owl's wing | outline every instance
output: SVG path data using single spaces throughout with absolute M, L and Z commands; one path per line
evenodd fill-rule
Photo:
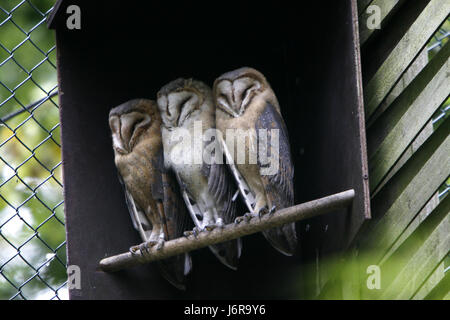
M 220 204 L 220 211 L 219 213 L 225 224 L 233 222 L 235 218 L 236 210 L 235 200 L 233 202 L 233 192 L 237 190 L 234 186 L 234 183 L 230 176 L 225 164 L 216 164 L 218 163 L 207 164 L 203 161 L 202 173 L 207 179 L 208 183 L 208 187 L 212 196 L 217 204 Z
M 168 240 L 171 240 L 183 236 L 184 231 L 188 230 L 190 222 L 186 207 L 174 175 L 172 172 L 163 172 L 162 175 L 164 194 L 164 200 L 163 202 L 165 217 L 164 223 L 167 228 L 167 233 Z
M 147 241 L 151 235 L 152 225 L 145 215 L 143 211 L 138 208 L 130 192 L 128 191 L 126 186 L 120 173 L 118 171 L 118 178 L 123 188 L 125 196 L 126 204 L 132 220 L 133 226 L 139 233 L 143 241 Z
M 236 189 L 232 180 L 228 172 L 225 164 L 212 163 L 208 164 L 203 163 L 202 170 L 203 175 L 207 178 L 209 191 L 216 203 L 219 216 L 223 219 L 224 224 L 228 224 L 234 222 L 236 211 L 236 203 L 234 200 L 233 193 Z M 241 255 L 242 249 L 242 242 L 240 238 L 211 246 L 210 247 L 211 250 L 222 263 L 234 270 L 237 270 L 238 261 Z
M 229 151 L 227 146 L 225 142 L 221 136 L 218 137 L 219 141 L 221 150 L 225 158 L 231 173 L 237 185 L 239 193 L 240 193 L 249 211 L 253 213 L 254 208 L 256 204 L 256 199 L 254 194 L 251 190 L 249 186 L 238 170 L 233 158 Z M 237 195 L 236 193 L 233 197 L 233 201 Z
M 166 236 L 166 240 L 171 240 L 181 236 L 188 226 L 189 218 L 175 177 L 173 173 L 164 167 L 164 155 L 162 149 L 152 158 L 152 164 L 154 175 L 151 186 L 151 194 L 154 200 L 162 204 L 162 211 L 160 211 L 163 216 L 161 218 Z
M 267 159 L 261 159 L 258 152 L 258 162 L 263 183 L 265 188 L 266 194 L 273 205 L 278 209 L 293 205 L 294 199 L 294 191 L 293 184 L 294 168 L 290 151 L 289 139 L 286 126 L 282 117 L 272 104 L 267 102 L 264 110 L 255 123 L 255 127 L 257 135 L 258 147 L 260 147 L 260 143 L 267 146 Z M 267 130 L 266 141 L 261 141 L 261 136 L 258 129 L 263 129 Z M 278 147 L 276 141 L 272 141 L 272 135 L 276 133 L 271 129 L 278 129 Z M 276 160 L 278 163 L 278 170 L 269 170 L 270 166 L 275 164 Z
M 255 123 L 258 143 L 258 148 L 260 148 L 260 142 L 267 147 L 262 149 L 267 156 L 266 159 L 261 159 L 258 151 L 258 164 L 260 168 L 261 178 L 265 190 L 265 194 L 268 200 L 269 210 L 273 208 L 278 210 L 293 205 L 294 199 L 293 179 L 294 173 L 294 168 L 291 157 L 288 135 L 285 123 L 280 114 L 273 105 L 267 102 L 263 112 L 260 115 Z M 289 256 L 294 254 L 297 246 L 297 240 L 294 222 L 277 228 L 264 231 L 263 234 L 273 247 L 282 253 Z M 267 129 L 266 141 L 259 141 L 264 138 L 260 135 L 259 129 Z M 271 129 L 278 129 L 278 146 L 276 140 L 272 142 L 272 136 L 276 133 Z M 274 164 L 278 164 L 278 168 L 274 170 L 268 170 Z
M 166 240 L 170 240 L 178 238 L 182 236 L 189 226 L 189 218 L 177 183 L 173 173 L 168 171 L 164 168 L 163 157 L 162 151 L 157 157 L 154 167 L 159 179 L 155 179 L 155 183 L 152 187 L 152 195 L 158 200 L 162 202 L 163 209 L 161 213 L 164 232 L 166 236 Z M 192 269 L 192 261 L 189 254 L 185 253 L 158 262 L 161 271 L 164 277 L 175 286 L 181 290 L 185 290 L 185 277 Z

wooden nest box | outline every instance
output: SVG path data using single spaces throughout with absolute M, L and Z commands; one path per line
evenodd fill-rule
M 301 298 L 303 263 L 341 251 L 349 245 L 365 220 L 370 217 L 367 162 L 359 51 L 356 0 L 327 2 L 318 2 L 292 7 L 276 2 L 265 6 L 229 2 L 202 7 L 188 2 L 163 6 L 155 4 L 145 5 L 137 1 L 115 3 L 103 1 L 58 1 L 49 20 L 49 27 L 56 30 L 61 120 L 68 259 L 68 265 L 78 265 L 81 270 L 81 289 L 70 289 L 71 299 L 195 298 Z M 212 85 L 214 79 L 223 73 L 244 66 L 252 67 L 264 73 L 277 95 L 290 136 L 291 148 L 295 164 L 295 203 L 300 203 L 352 188 L 356 195 L 351 208 L 342 214 L 329 214 L 299 223 L 297 228 L 300 245 L 295 257 L 284 257 L 270 246 L 259 233 L 243 239 L 243 251 L 238 271 L 229 270 L 218 262 L 207 248 L 192 252 L 194 267 L 185 292 L 178 291 L 162 278 L 154 265 L 150 264 L 110 274 L 98 270 L 98 261 L 104 257 L 126 251 L 141 240 L 132 226 L 114 164 L 108 117 L 111 108 L 130 99 L 139 97 L 153 99 L 161 86 L 178 77 L 193 77 Z M 77 4 L 81 11 L 81 29 L 68 30 L 66 23 L 68 5 Z

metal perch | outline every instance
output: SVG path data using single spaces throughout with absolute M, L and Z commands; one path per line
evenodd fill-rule
M 244 221 L 239 224 L 229 224 L 221 228 L 217 228 L 209 232 L 199 233 L 196 237 L 192 236 L 179 238 L 165 242 L 164 246 L 159 250 L 153 247 L 148 252 L 143 254 L 139 253 L 133 254 L 129 252 L 105 258 L 100 261 L 99 266 L 104 271 L 111 272 L 158 260 L 223 242 L 284 225 L 285 224 L 310 218 L 324 214 L 340 208 L 346 208 L 352 201 L 355 195 L 354 189 L 346 191 L 276 211 L 273 215 L 265 215 L 260 218 L 254 218 L 247 222 Z

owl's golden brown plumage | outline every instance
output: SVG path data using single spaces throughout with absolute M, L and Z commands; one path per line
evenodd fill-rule
M 248 139 L 245 139 L 244 151 L 246 162 L 239 163 L 239 156 L 228 150 L 233 163 L 233 171 L 243 197 L 250 212 L 250 217 L 265 212 L 269 212 L 293 205 L 294 197 L 293 181 L 294 169 L 291 157 L 287 130 L 281 114 L 279 104 L 273 91 L 266 79 L 260 72 L 251 68 L 242 68 L 224 74 L 217 78 L 214 83 L 213 92 L 216 109 L 216 126 L 228 141 L 229 131 L 238 130 L 248 133 Z M 283 254 L 290 255 L 294 254 L 297 243 L 295 224 L 291 223 L 275 229 L 271 229 L 263 232 L 267 240 L 278 250 Z M 275 160 L 278 168 L 275 172 L 268 172 L 269 163 L 263 162 L 261 157 L 265 152 L 270 160 Z M 261 128 L 267 131 L 266 141 L 261 141 L 263 136 L 259 135 Z M 265 146 L 265 142 L 267 142 L 266 149 L 261 153 L 257 152 Z M 276 138 L 277 134 L 279 139 L 273 143 L 272 137 Z M 254 163 L 250 163 L 249 159 L 255 159 Z
M 163 149 L 160 129 L 161 119 L 156 103 L 152 100 L 142 99 L 135 99 L 124 103 L 112 109 L 109 115 L 109 122 L 112 134 L 115 162 L 120 180 L 124 188 L 126 201 L 134 227 L 138 230 L 145 245 L 129 248 L 133 252 L 140 250 L 146 250 L 150 246 L 162 247 L 164 241 L 174 239 L 182 236 L 188 222 L 188 216 L 175 179 L 172 174 L 164 169 Z M 187 253 L 158 262 L 162 274 L 167 280 L 179 289 L 185 289 L 185 277 L 190 271 L 192 267 L 191 259 Z

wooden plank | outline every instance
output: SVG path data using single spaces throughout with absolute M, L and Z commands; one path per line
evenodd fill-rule
M 433 211 L 439 204 L 439 192 L 436 192 L 429 201 L 409 225 L 406 229 L 396 241 L 386 254 L 384 256 L 380 264 L 382 264 L 391 257 L 391 256 L 417 229 L 421 224 Z
M 368 7 L 372 0 L 358 0 L 357 3 L 358 11 L 358 15 L 364 14 L 363 13 L 363 11 L 364 13 L 367 7 Z
M 405 72 L 397 83 L 373 114 L 367 122 L 367 127 L 370 128 L 376 121 L 384 111 L 388 109 L 395 100 L 423 69 L 427 65 L 429 61 L 428 54 L 428 49 L 425 47 L 419 55 L 415 59 L 412 64 L 408 68 L 406 72 Z
M 396 109 L 388 112 L 384 113 L 374 121 L 369 121 L 370 127 L 368 130 L 368 142 L 370 146 L 369 155 L 373 156 L 374 153 L 401 118 L 408 110 L 413 103 L 427 92 L 424 91 L 434 89 L 429 87 L 429 82 L 433 80 L 437 81 L 436 76 L 448 66 L 449 46 L 445 46 L 434 59 L 429 62 L 426 57 L 418 57 L 403 76 L 396 86 L 396 92 L 391 91 L 382 105 L 384 109 Z M 417 65 L 414 69 L 414 65 Z
M 397 162 L 395 164 L 374 191 L 371 192 L 371 196 L 372 198 L 383 188 L 385 184 L 389 182 L 389 181 L 412 156 L 422 145 L 433 133 L 435 131 L 432 119 L 422 130 L 412 143 L 408 147 Z
M 332 284 L 337 284 L 336 278 L 339 278 L 342 291 L 342 299 L 358 300 L 362 298 L 376 298 L 376 290 L 369 297 L 366 289 L 365 294 L 361 295 L 361 287 L 365 287 L 365 282 L 367 278 L 365 271 L 360 269 L 360 260 L 358 256 L 358 249 L 352 248 L 345 253 L 339 264 L 334 261 L 334 266 L 336 269 L 336 275 L 327 284 L 323 286 L 322 293 L 316 298 L 336 298 L 336 296 L 330 296 L 329 289 L 336 295 L 337 288 L 332 288 Z M 419 224 L 427 219 L 432 211 L 435 216 L 439 215 L 439 211 L 433 211 L 439 203 L 438 198 L 433 196 L 432 200 L 423 209 L 418 217 L 412 222 Z M 406 239 L 410 242 L 405 244 L 411 248 L 412 237 L 418 236 L 412 232 L 417 230 L 418 225 L 413 228 L 410 225 L 407 230 L 411 232 L 405 232 L 401 237 L 405 240 L 396 242 L 396 248 L 392 250 L 394 252 L 402 245 L 404 244 Z M 386 257 L 380 263 L 383 269 L 390 270 L 386 272 L 382 272 L 382 274 L 395 274 L 397 271 L 390 267 Z M 440 209 L 440 219 L 449 210 L 448 203 Z M 434 280 L 426 280 L 431 283 L 428 286 L 435 285 L 441 280 L 436 274 Z M 421 240 L 415 244 L 419 247 L 423 238 L 425 238 L 424 232 L 419 230 L 421 234 Z M 400 251 L 400 256 L 405 257 L 405 249 Z M 424 289 L 421 296 L 420 294 L 417 299 L 422 299 L 424 296 Z M 428 221 L 427 229 L 429 230 L 433 228 Z M 435 217 L 430 217 L 429 220 L 434 218 L 434 224 L 437 225 Z M 444 264 L 442 262 L 442 276 Z M 418 248 L 412 248 L 412 252 Z M 367 268 L 367 263 L 363 265 Z M 388 267 L 385 266 L 387 262 Z M 437 198 L 437 204 L 435 202 Z
M 47 22 L 47 27 L 50 29 L 54 29 L 58 22 L 59 23 L 60 23 L 62 10 L 60 10 L 63 0 L 58 0 L 54 5 L 52 10 L 50 14 L 47 17 L 46 24 Z
M 439 225 L 446 217 L 450 209 L 450 199 L 444 199 L 437 207 L 436 209 L 432 211 L 419 226 L 395 251 L 390 257 L 382 260 L 379 264 L 387 273 L 383 278 L 386 284 L 391 283 L 397 275 L 411 258 L 421 247 L 428 237 L 437 229 Z
M 311 116 L 316 126 L 311 132 L 310 145 L 306 148 L 309 152 L 309 165 L 320 169 L 316 171 L 310 171 L 300 182 L 310 191 L 326 194 L 340 185 L 352 185 L 357 195 L 351 209 L 341 215 L 341 219 L 337 219 L 331 215 L 326 215 L 314 220 L 314 236 L 310 236 L 303 241 L 319 247 L 320 260 L 319 277 L 320 291 L 329 280 L 334 278 L 335 270 L 332 260 L 340 258 L 335 256 L 347 248 L 366 219 L 370 218 L 370 204 L 364 200 L 369 198 L 368 178 L 365 174 L 368 170 L 365 133 L 365 123 L 362 86 L 358 33 L 356 0 L 342 2 L 347 8 L 351 5 L 351 12 L 346 10 L 341 12 L 346 14 L 347 19 L 352 19 L 352 36 L 348 37 L 343 34 L 344 28 L 340 31 L 336 31 L 331 47 L 341 65 L 326 63 L 329 76 L 315 79 L 320 85 L 322 92 L 315 96 L 313 102 L 314 108 L 307 110 L 313 112 Z M 348 149 L 347 144 L 352 145 L 353 155 L 344 155 L 343 151 Z M 343 94 L 342 86 L 350 85 L 350 90 Z M 344 75 L 350 72 L 350 78 L 343 82 Z M 350 52 L 350 55 L 341 56 L 345 52 Z M 339 289 L 334 293 L 341 294 L 341 289 Z M 356 78 L 352 80 L 352 74 L 356 74 Z M 311 181 L 305 186 L 305 180 Z M 318 66 L 312 66 L 316 71 Z M 326 293 L 327 298 L 332 293 Z M 301 103 L 307 102 L 302 98 Z M 352 168 L 349 175 L 348 168 Z M 336 108 L 336 104 L 342 107 Z
M 357 255 L 358 251 L 353 248 L 345 253 L 345 263 L 342 268 L 341 276 L 342 280 L 342 298 L 346 300 L 357 300 L 361 299 L 361 291 L 360 293 L 361 282 L 367 280 L 363 277 L 360 277 L 359 268 L 359 260 Z
M 341 287 L 342 285 L 339 278 L 331 278 L 326 283 L 321 291 L 321 293 L 313 300 L 342 300 L 342 292 Z
M 319 284 L 319 280 L 318 263 L 314 259 L 311 261 L 303 261 L 300 271 L 301 277 L 301 284 L 300 286 L 302 290 L 301 295 L 302 299 L 311 300 L 315 298 L 320 292 Z
M 438 299 L 442 299 L 449 290 L 450 286 L 450 272 L 445 273 L 445 258 L 435 269 L 421 287 L 415 294 L 412 299 L 415 300 L 433 299 L 434 300 Z M 444 290 L 439 290 L 442 288 Z
M 420 130 L 426 123 L 445 100 L 450 90 L 450 60 L 448 59 L 450 55 L 450 43 L 447 43 L 443 49 L 437 55 L 410 84 L 368 131 L 367 137 L 368 141 L 368 146 L 370 181 L 370 187 L 373 191 L 399 158 Z
M 347 251 L 340 262 L 332 261 L 336 270 L 336 276 L 331 279 L 324 286 L 321 293 L 318 298 L 324 299 L 337 298 L 338 296 L 343 299 L 355 299 L 368 298 L 372 299 L 379 298 L 378 294 L 384 292 L 375 290 L 370 292 L 365 288 L 367 279 L 366 268 L 369 264 L 364 264 L 364 270 L 360 269 L 360 260 L 358 256 L 358 250 L 354 249 Z M 406 264 L 416 259 L 412 258 L 420 248 L 424 242 L 442 221 L 446 216 L 450 209 L 450 199 L 445 203 L 441 202 L 441 206 L 437 209 L 433 211 L 432 215 L 427 215 L 423 220 L 423 224 L 421 224 L 419 229 L 414 229 L 415 233 L 411 233 L 406 237 L 407 241 L 404 241 L 399 245 L 400 249 L 394 253 L 397 254 L 390 260 L 384 260 L 380 262 L 382 281 L 382 289 L 384 289 L 386 283 L 390 283 Z M 340 285 L 342 291 L 342 295 L 338 295 L 336 285 Z M 435 285 L 441 280 L 436 276 L 433 283 Z M 434 209 L 435 204 L 431 205 Z M 361 296 L 361 287 L 363 293 Z
M 367 288 L 365 288 L 365 279 L 367 278 L 366 271 L 367 266 L 373 264 L 378 264 L 379 262 L 373 259 L 369 259 L 365 258 L 357 258 L 361 266 L 360 272 L 355 272 L 355 277 L 360 277 L 362 282 L 358 282 L 362 288 L 364 293 L 361 293 L 357 290 L 352 290 L 353 286 L 351 277 L 345 276 L 345 272 L 342 276 L 343 278 L 343 297 L 365 297 L 365 298 L 369 297 L 373 298 L 374 291 L 368 292 Z M 429 212 L 436 206 L 436 192 L 431 199 L 409 225 L 407 221 L 405 224 L 409 226 L 401 235 L 390 249 L 394 252 L 417 228 L 423 220 L 427 217 Z M 345 265 L 341 268 L 348 271 L 352 268 L 352 263 L 349 259 L 345 259 Z M 410 160 L 416 162 L 418 167 L 423 167 L 423 163 L 417 163 L 417 154 Z M 426 176 L 428 171 L 429 172 L 433 170 L 433 165 L 430 165 L 426 172 L 422 174 L 422 177 Z M 403 212 L 407 212 L 410 210 L 414 210 L 414 207 L 419 207 L 419 204 L 410 208 L 405 207 Z M 437 165 L 442 165 L 438 161 L 433 162 Z M 441 173 L 444 177 L 449 171 Z M 388 191 L 388 195 L 391 191 L 394 195 L 393 188 Z M 393 181 L 399 183 L 398 177 Z M 402 210 L 396 213 L 401 216 Z M 364 252 L 364 248 L 362 248 L 358 251 Z M 393 253 L 389 251 L 388 253 L 388 257 Z M 364 234 L 368 232 L 367 230 L 363 230 Z M 442 131 L 443 136 L 445 136 L 445 131 Z M 405 185 L 409 184 L 407 180 L 404 184 Z M 385 259 L 380 262 L 384 264 Z M 410 162 L 408 167 L 412 167 Z M 435 184 L 436 189 L 439 185 Z M 414 191 L 411 196 L 414 197 Z M 428 145 L 431 141 L 427 141 Z M 378 240 L 371 240 L 375 242 Z M 384 253 L 379 256 L 382 257 Z M 447 130 L 447 136 L 448 134 L 448 128 Z M 420 150 L 418 151 L 422 152 L 424 151 Z
M 445 217 L 431 235 L 426 240 L 421 238 L 420 234 L 417 241 L 424 244 L 420 248 L 410 259 L 408 263 L 387 289 L 382 292 L 381 299 L 410 299 L 421 285 L 431 273 L 432 271 L 447 254 L 450 247 L 450 224 L 449 205 L 446 210 Z M 384 269 L 382 267 L 382 275 Z
M 368 83 L 365 89 L 366 118 L 369 118 L 394 86 L 403 73 L 426 44 L 429 38 L 433 35 L 435 31 L 444 20 L 450 11 L 450 2 L 438 0 L 431 0 L 406 33 Z
M 432 0 L 417 0 L 413 1 L 409 1 L 407 5 L 402 6 L 400 10 L 397 10 L 388 23 L 371 37 L 371 40 L 366 42 L 361 48 L 363 65 L 364 65 L 363 74 L 363 82 L 365 87 L 392 52 L 409 29 L 429 3 Z
M 450 291 L 449 291 L 442 300 L 450 300 Z M 449 281 L 447 281 L 445 287 L 448 288 Z M 448 280 L 448 277 L 445 278 Z
M 380 7 L 380 27 L 382 28 L 391 15 L 404 3 L 404 0 L 373 0 L 370 4 L 370 6 L 374 5 Z M 367 22 L 370 16 L 367 12 L 367 7 L 360 14 L 359 22 L 360 20 L 359 29 L 360 41 L 361 47 L 377 29 L 368 29 Z
M 427 295 L 424 299 L 429 300 L 450 300 L 450 271 L 449 273 L 447 268 L 447 272 L 444 271 L 444 276 L 440 281 Z
M 383 190 L 379 192 L 372 202 L 373 220 L 369 222 L 363 232 L 361 243 L 362 249 L 371 250 L 370 264 L 377 264 L 389 248 L 406 228 L 418 212 L 428 201 L 440 185 L 447 177 L 450 170 L 450 163 L 448 159 L 448 151 L 450 147 L 450 119 L 447 119 L 413 156 L 391 180 Z

